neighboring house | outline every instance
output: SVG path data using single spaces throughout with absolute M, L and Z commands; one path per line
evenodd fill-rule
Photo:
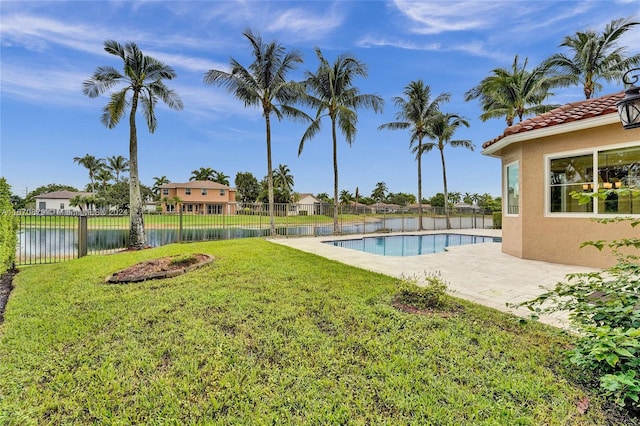
M 469 214 L 478 212 L 482 209 L 478 206 L 465 203 L 456 203 L 454 206 L 455 210 L 459 213 Z
M 74 212 L 79 212 L 83 210 L 79 207 L 70 205 L 70 200 L 77 196 L 86 197 L 95 195 L 90 192 L 78 192 L 63 190 L 38 195 L 34 197 L 36 210 L 41 213 L 53 213 Z M 83 206 L 82 206 L 85 210 L 87 209 Z
M 160 198 L 162 206 L 162 212 L 173 212 L 177 211 L 177 207 L 181 206 L 182 212 L 186 213 L 201 214 L 235 214 L 237 206 L 236 199 L 236 189 L 216 182 L 208 181 L 191 181 L 184 183 L 168 183 L 160 186 Z
M 410 204 L 405 207 L 411 212 L 418 212 L 420 207 L 417 203 L 413 203 L 415 204 Z M 424 203 L 421 205 L 423 213 L 426 212 L 431 212 L 432 206 L 429 204 Z
M 370 207 L 374 208 L 375 212 L 378 213 L 397 213 L 401 206 L 397 204 L 392 204 L 380 202 L 372 205 Z
M 626 223 L 597 224 L 593 219 L 626 216 L 640 217 L 640 196 L 610 194 L 605 200 L 598 200 L 582 205 L 571 196 L 571 192 L 592 192 L 601 189 L 635 187 L 640 189 L 640 129 L 623 130 L 615 103 L 624 98 L 624 92 L 571 103 L 507 128 L 504 133 L 483 145 L 482 154 L 500 158 L 502 163 L 503 233 L 502 251 L 521 258 L 595 267 L 606 267 L 615 263 L 615 259 L 605 250 L 601 252 L 592 247 L 579 248 L 583 241 L 612 240 L 640 235 L 640 231 Z
M 357 202 L 353 201 L 349 201 L 350 208 L 354 213 L 361 214 L 371 214 L 375 213 L 375 207 Z
M 297 202 L 290 204 L 288 215 L 318 215 L 326 213 L 326 203 L 324 203 L 313 195 L 309 193 L 300 194 Z

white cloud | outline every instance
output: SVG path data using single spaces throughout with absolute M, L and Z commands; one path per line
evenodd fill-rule
M 491 26 L 493 21 L 492 17 L 497 9 L 503 9 L 506 4 L 499 2 L 459 1 L 453 2 L 420 2 L 401 0 L 394 0 L 394 4 L 400 12 L 409 18 L 413 23 L 411 31 L 418 34 L 437 34 L 452 31 L 458 31 L 487 28 Z
M 423 44 L 413 41 L 394 39 L 392 40 L 374 36 L 367 36 L 357 41 L 356 46 L 365 48 L 374 47 L 392 47 L 409 50 L 436 51 L 443 49 L 440 43 L 431 43 Z
M 291 9 L 279 12 L 271 24 L 267 26 L 267 30 L 274 32 L 279 31 L 295 34 L 298 38 L 303 40 L 318 39 L 332 32 L 342 24 L 343 20 L 343 16 L 337 12 L 337 7 L 331 7 L 322 15 L 315 14 L 308 10 L 298 9 Z

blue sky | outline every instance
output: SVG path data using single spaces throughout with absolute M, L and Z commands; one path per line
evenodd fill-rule
M 180 94 L 185 105 L 184 111 L 173 111 L 162 105 L 157 109 L 158 127 L 154 135 L 148 132 L 141 116 L 138 121 L 140 175 L 142 183 L 152 185 L 154 176 L 166 175 L 173 183 L 187 181 L 194 169 L 207 166 L 230 175 L 232 184 L 237 172 L 252 172 L 259 180 L 267 174 L 264 122 L 259 110 L 246 108 L 222 88 L 202 84 L 203 73 L 212 68 L 228 70 L 230 56 L 247 66 L 251 61 L 249 45 L 241 33 L 248 27 L 260 33 L 265 41 L 277 40 L 289 49 L 301 50 L 305 61 L 290 77 L 299 80 L 305 70 L 315 70 L 318 64 L 313 50 L 317 45 L 331 62 L 338 54 L 351 53 L 368 65 L 369 78 L 355 81 L 362 93 L 375 93 L 385 99 L 384 114 L 360 111 L 357 137 L 351 148 L 340 136 L 338 155 L 340 175 L 339 188 L 369 196 L 376 183 L 383 180 L 391 192 L 417 193 L 416 158 L 409 151 L 408 132 L 376 130 L 380 124 L 395 120 L 396 109 L 391 101 L 412 80 L 423 79 L 435 95 L 448 91 L 453 98 L 441 110 L 467 116 L 472 127 L 458 131 L 455 138 L 472 140 L 477 150 L 446 149 L 449 191 L 500 194 L 500 161 L 480 155 L 482 143 L 504 132 L 504 120 L 480 121 L 478 102 L 464 102 L 464 93 L 498 67 L 509 67 L 516 53 L 533 67 L 552 54 L 560 51 L 563 37 L 588 28 L 602 30 L 609 21 L 623 17 L 639 18 L 638 4 L 633 1 L 481 1 L 408 2 L 404 1 L 215 1 L 36 1 L 1 1 L 1 62 L 0 171 L 18 196 L 47 183 L 62 183 L 82 188 L 88 181 L 87 170 L 73 162 L 73 157 L 89 154 L 99 157 L 128 154 L 128 121 L 110 131 L 99 120 L 107 98 L 90 99 L 82 94 L 81 85 L 101 64 L 122 68 L 119 59 L 102 51 L 104 40 L 134 41 L 144 52 L 175 68 L 178 78 L 167 83 Z M 294 190 L 301 193 L 333 192 L 333 174 L 329 122 L 324 122 L 323 131 L 307 143 L 301 157 L 296 154 L 305 125 L 283 121 L 273 123 L 273 164 L 287 164 L 295 179 Z M 429 196 L 442 191 L 441 165 L 436 150 L 423 159 L 423 195 Z M 560 104 L 583 99 L 581 87 L 557 90 L 552 102 Z M 640 45 L 640 28 L 622 38 L 630 53 L 637 53 Z M 621 85 L 604 83 L 603 95 L 621 90 Z

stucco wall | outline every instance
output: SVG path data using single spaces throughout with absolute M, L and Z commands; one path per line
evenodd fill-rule
M 604 126 L 512 144 L 501 151 L 504 183 L 504 166 L 518 158 L 520 162 L 520 217 L 512 220 L 503 220 L 503 251 L 524 258 L 560 263 L 597 267 L 605 267 L 615 263 L 615 259 L 606 251 L 601 252 L 591 247 L 580 248 L 581 243 L 588 240 L 611 240 L 640 235 L 640 229 L 631 227 L 628 223 L 599 224 L 587 217 L 562 217 L 551 215 L 545 215 L 545 155 L 568 151 L 634 142 L 640 143 L 640 129 L 625 131 L 619 123 Z

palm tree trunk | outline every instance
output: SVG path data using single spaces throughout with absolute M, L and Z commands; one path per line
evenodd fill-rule
M 337 139 L 335 118 L 331 116 L 332 120 L 332 127 L 333 149 L 334 178 L 334 229 L 334 233 L 336 234 L 340 232 L 338 220 L 338 173 L 337 150 Z
M 144 228 L 144 223 L 138 171 L 137 142 L 137 134 L 135 118 L 137 107 L 138 97 L 138 93 L 134 91 L 132 99 L 132 105 L 129 119 L 130 125 L 130 151 L 129 155 L 130 161 L 130 185 L 129 192 L 130 198 L 129 202 L 130 216 L 130 231 L 129 248 L 137 250 L 145 248 L 146 244 L 146 240 Z
M 422 146 L 422 136 L 419 136 L 418 145 L 418 152 L 417 150 L 418 155 L 417 159 L 418 165 L 418 211 L 419 209 L 418 216 L 418 229 L 419 231 L 423 230 L 423 224 L 422 201 L 422 177 L 421 168 Z
M 451 225 L 450 221 L 449 210 L 448 193 L 447 184 L 446 171 L 444 153 L 444 146 L 440 150 L 441 159 L 443 176 L 444 196 L 444 205 L 446 221 L 446 228 L 451 230 Z
M 273 173 L 271 153 L 271 139 L 270 118 L 268 112 L 265 116 L 266 134 L 267 156 L 267 161 L 268 171 L 267 175 L 268 193 L 269 212 L 270 222 L 270 235 L 275 236 L 276 234 L 274 218 L 274 196 L 273 177 Z

